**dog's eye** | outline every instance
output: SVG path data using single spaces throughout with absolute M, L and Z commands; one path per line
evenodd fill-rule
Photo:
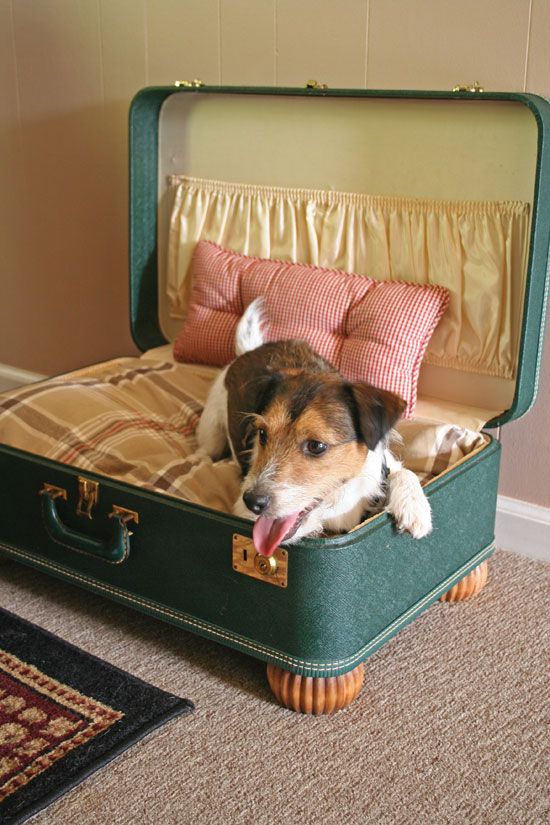
M 267 443 L 267 431 L 263 428 L 259 428 L 258 431 L 258 435 L 259 443 L 264 447 Z
M 305 453 L 312 456 L 319 456 L 323 454 L 327 449 L 327 445 L 325 443 L 315 440 L 308 440 L 305 444 Z

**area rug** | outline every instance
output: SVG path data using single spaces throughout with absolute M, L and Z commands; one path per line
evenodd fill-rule
M 160 690 L 77 648 L 36 626 L 0 609 L 0 824 L 11 825 L 23 822 L 150 732 L 175 716 L 193 710 L 192 702 Z

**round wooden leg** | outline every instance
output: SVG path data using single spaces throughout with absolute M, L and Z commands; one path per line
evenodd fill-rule
M 440 597 L 440 601 L 455 602 L 469 599 L 478 594 L 486 584 L 488 576 L 488 562 L 484 561 L 456 584 L 448 591 Z
M 364 664 L 362 663 L 353 670 L 341 675 L 333 677 L 308 677 L 295 674 L 271 664 L 267 664 L 267 678 L 273 693 L 280 704 L 295 711 L 317 715 L 322 714 L 329 714 L 346 707 L 352 702 L 359 692 L 362 686 L 364 677 Z

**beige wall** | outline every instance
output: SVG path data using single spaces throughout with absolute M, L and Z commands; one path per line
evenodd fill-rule
M 0 269 L 0 363 L 50 374 L 134 350 L 127 327 L 127 160 L 126 119 L 129 100 L 140 87 L 198 76 L 208 83 L 301 86 L 311 76 L 332 86 L 383 88 L 451 88 L 455 83 L 478 80 L 492 90 L 527 90 L 550 95 L 550 0 L 365 0 L 0 0 Z M 543 364 L 539 402 L 527 419 L 505 427 L 501 493 L 550 507 L 550 351 L 549 339 Z

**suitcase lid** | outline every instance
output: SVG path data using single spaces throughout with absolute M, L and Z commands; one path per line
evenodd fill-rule
M 550 180 L 550 104 L 536 95 L 512 93 L 444 92 L 188 86 L 178 84 L 173 87 L 150 87 L 139 92 L 131 103 L 130 118 L 130 305 L 132 334 L 140 350 L 151 349 L 172 340 L 182 322 L 170 318 L 163 281 L 166 259 L 168 213 L 167 178 L 173 174 L 275 186 L 293 186 L 416 197 L 529 202 L 531 214 L 525 272 L 512 273 L 524 281 L 523 306 L 517 308 L 517 363 L 512 380 L 437 366 L 423 367 L 418 391 L 460 410 L 463 401 L 493 427 L 524 415 L 532 406 L 537 394 L 549 279 L 550 201 L 543 194 L 542 182 Z M 357 153 L 366 158 L 365 171 L 356 162 Z

